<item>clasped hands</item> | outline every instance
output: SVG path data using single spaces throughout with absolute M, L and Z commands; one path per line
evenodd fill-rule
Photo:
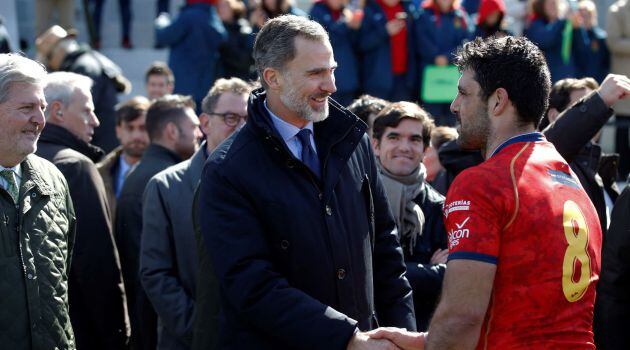
M 354 334 L 348 345 L 347 350 L 423 350 L 427 333 L 422 333 L 410 332 L 404 329 L 389 327 L 384 327 L 368 332 L 358 332 Z

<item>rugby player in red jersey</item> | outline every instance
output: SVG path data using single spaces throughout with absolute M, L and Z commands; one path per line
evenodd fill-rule
M 525 38 L 505 37 L 467 43 L 458 53 L 456 63 L 462 73 L 458 87 L 458 95 L 450 107 L 461 123 L 458 141 L 463 148 L 480 149 L 485 158 L 484 163 L 460 173 L 450 188 L 445 202 L 444 217 L 449 239 L 449 256 L 441 300 L 434 315 L 427 334 L 412 334 L 392 329 L 376 331 L 372 336 L 391 338 L 402 349 L 469 349 L 594 349 L 592 325 L 595 290 L 600 270 L 601 230 L 595 209 L 566 162 L 535 127 L 547 108 L 550 85 L 549 72 L 541 50 Z

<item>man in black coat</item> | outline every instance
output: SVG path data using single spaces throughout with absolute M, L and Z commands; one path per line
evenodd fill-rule
M 618 198 L 612 211 L 610 228 L 606 235 L 602 251 L 602 269 L 598 285 L 594 316 L 594 331 L 597 348 L 603 350 L 630 349 L 630 333 L 628 333 L 628 324 L 630 324 L 630 256 L 627 251 L 630 246 L 630 187 L 626 186 Z
M 134 349 L 148 349 L 155 350 L 157 341 L 157 316 L 141 285 L 139 271 L 139 262 L 143 208 L 142 203 L 145 187 L 151 178 L 159 172 L 188 158 L 196 151 L 201 134 L 198 128 L 199 122 L 194 110 L 194 103 L 190 97 L 175 95 L 167 95 L 154 101 L 147 111 L 145 124 L 151 143 L 144 153 L 138 165 L 130 172 L 125 181 L 118 200 L 116 211 L 116 240 L 120 253 L 123 276 L 127 289 L 128 303 L 131 325 L 131 344 Z
M 441 289 L 448 256 L 446 230 L 444 226 L 442 210 L 445 198 L 426 182 L 427 172 L 422 162 L 430 142 L 430 136 L 434 127 L 433 120 L 429 114 L 417 105 L 409 102 L 396 102 L 389 105 L 379 112 L 374 121 L 372 142 L 378 161 L 382 182 L 397 225 L 399 238 L 404 253 L 408 279 L 413 290 L 416 321 L 418 331 L 425 331 L 437 304 Z
M 550 94 L 550 101 L 547 117 L 551 124 L 543 131 L 548 140 L 552 142 L 561 155 L 568 161 L 572 169 L 576 174 L 581 184 L 596 208 L 602 229 L 605 235 L 610 224 L 610 213 L 619 194 L 616 184 L 617 170 L 619 159 L 619 154 L 604 154 L 598 143 L 593 140 L 613 114 L 612 105 L 630 92 L 630 80 L 624 75 L 608 75 L 600 88 L 593 78 L 575 79 L 564 79 L 555 83 Z M 559 114 L 572 105 L 576 106 L 572 112 L 568 112 L 560 118 Z
M 104 155 L 102 150 L 90 144 L 95 128 L 99 126 L 99 122 L 94 113 L 94 107 L 90 93 L 91 82 L 90 78 L 69 72 L 56 72 L 48 75 L 46 87 L 44 91 L 48 105 L 46 112 L 47 124 L 40 137 L 37 154 L 55 164 L 67 180 L 77 217 L 76 241 L 69 278 L 69 294 L 70 316 L 76 337 L 76 344 L 79 349 L 120 349 L 127 345 L 129 334 L 129 327 L 119 259 L 112 235 L 112 227 L 104 184 L 94 164 Z
M 336 65 L 327 34 L 320 24 L 301 17 L 288 15 L 269 20 L 258 34 L 254 49 L 254 57 L 263 88 L 253 92 L 248 103 L 248 123 L 218 147 L 209 158 L 201 178 L 199 217 L 202 233 L 221 288 L 221 331 L 218 342 L 221 349 L 394 349 L 393 344 L 369 339 L 364 332 L 381 325 L 415 329 L 412 297 L 395 228 L 363 122 L 328 97 L 336 91 L 333 73 Z
M 130 82 L 123 76 L 122 71 L 115 63 L 97 51 L 93 50 L 86 44 L 79 44 L 75 39 L 76 33 L 70 33 L 55 24 L 35 40 L 38 53 L 38 60 L 46 64 L 51 71 L 63 71 L 72 72 L 88 76 L 94 81 L 91 92 L 94 102 L 94 112 L 100 121 L 101 125 L 95 132 L 92 143 L 108 152 L 112 151 L 118 144 L 115 132 L 115 107 L 118 102 L 117 94 L 123 92 L 129 92 L 131 88 Z

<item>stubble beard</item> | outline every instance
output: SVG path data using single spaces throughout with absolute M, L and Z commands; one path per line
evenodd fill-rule
M 487 106 L 480 106 L 475 112 L 473 118 L 470 118 L 465 124 L 461 121 L 457 129 L 459 134 L 457 141 L 457 143 L 462 149 L 477 150 L 485 151 L 490 135 L 490 121 L 488 115 L 488 110 Z
M 329 114 L 329 106 L 327 102 L 321 112 L 314 109 L 308 104 L 308 100 L 299 96 L 299 91 L 290 84 L 289 83 L 285 90 L 280 95 L 281 102 L 289 109 L 296 113 L 299 117 L 308 121 L 317 122 L 325 120 Z

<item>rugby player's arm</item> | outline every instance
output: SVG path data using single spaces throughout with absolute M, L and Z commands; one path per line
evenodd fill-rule
M 480 332 L 490 300 L 496 269 L 496 264 L 472 260 L 460 259 L 455 259 L 448 262 L 440 301 L 430 324 L 425 349 L 433 350 L 438 349 L 475 349 L 480 337 Z

